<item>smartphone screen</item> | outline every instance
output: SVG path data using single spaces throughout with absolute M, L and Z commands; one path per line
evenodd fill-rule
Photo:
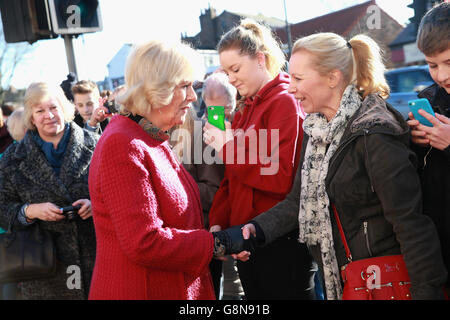
M 221 130 L 225 130 L 225 110 L 224 106 L 209 106 L 208 108 L 207 106 L 208 122 Z

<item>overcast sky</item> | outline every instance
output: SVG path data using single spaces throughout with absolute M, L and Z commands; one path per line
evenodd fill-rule
M 107 73 L 107 65 L 124 43 L 131 43 L 142 42 L 157 37 L 173 37 L 180 38 L 181 33 L 193 36 L 200 31 L 199 17 L 201 12 L 210 5 L 216 8 L 218 15 L 224 10 L 240 13 L 255 14 L 261 13 L 268 16 L 285 19 L 284 0 L 192 0 L 188 1 L 170 0 L 155 1 L 151 0 L 100 0 L 103 23 L 103 31 L 98 33 L 86 34 L 74 40 L 77 67 L 80 79 L 103 80 Z M 63 38 L 39 41 L 33 45 L 30 52 L 18 67 L 11 83 L 17 88 L 26 88 L 31 82 L 40 80 L 53 81 L 59 83 L 66 78 L 68 70 Z M 296 23 L 364 2 L 360 0 L 313 0 L 286 0 L 288 19 L 290 23 Z M 409 18 L 413 16 L 413 10 L 407 7 L 413 0 L 378 0 L 377 4 L 390 15 L 403 25 L 407 23 Z

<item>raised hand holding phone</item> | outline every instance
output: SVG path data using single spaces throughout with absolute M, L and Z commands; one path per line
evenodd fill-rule
M 208 122 L 205 125 L 203 129 L 204 133 L 203 132 L 203 137 L 206 144 L 211 146 L 218 152 L 220 152 L 224 146 L 228 141 L 233 140 L 233 131 L 231 128 L 231 123 L 227 121 L 224 121 L 225 130 L 220 129 L 213 125 Z
M 419 114 L 419 110 L 423 110 L 427 113 L 433 117 L 435 117 L 435 115 L 434 111 L 432 107 L 427 99 L 415 99 L 417 100 L 412 100 L 408 102 L 409 108 L 410 110 L 413 114 L 415 119 L 417 120 L 423 125 L 430 127 L 434 126 L 433 125 L 427 118 L 420 113 Z
M 223 106 L 208 106 L 207 108 L 208 122 L 218 128 L 222 130 L 225 130 L 225 107 Z
M 444 150 L 450 146 L 450 119 L 440 114 L 430 113 L 426 106 L 425 109 L 418 107 L 416 113 L 411 112 L 409 116 L 411 120 L 407 122 L 411 128 L 412 141 L 417 144 L 424 146 L 429 145 L 440 150 Z M 419 121 L 420 117 L 427 121 Z M 428 122 L 431 126 L 425 124 Z

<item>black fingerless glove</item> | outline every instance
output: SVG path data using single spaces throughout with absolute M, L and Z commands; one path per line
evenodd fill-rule
M 248 251 L 252 252 L 255 247 L 255 240 L 252 234 L 249 239 L 245 240 L 242 234 L 242 227 L 245 225 L 238 225 L 225 230 L 212 233 L 214 238 L 214 257 L 220 257 L 226 255 L 239 253 L 243 251 Z

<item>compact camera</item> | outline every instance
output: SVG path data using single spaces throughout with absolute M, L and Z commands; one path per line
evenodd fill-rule
M 63 216 L 64 214 L 67 220 L 71 220 L 75 219 L 76 216 L 78 212 L 81 207 L 81 205 L 76 205 L 78 206 L 73 206 L 63 207 L 62 210 Z

